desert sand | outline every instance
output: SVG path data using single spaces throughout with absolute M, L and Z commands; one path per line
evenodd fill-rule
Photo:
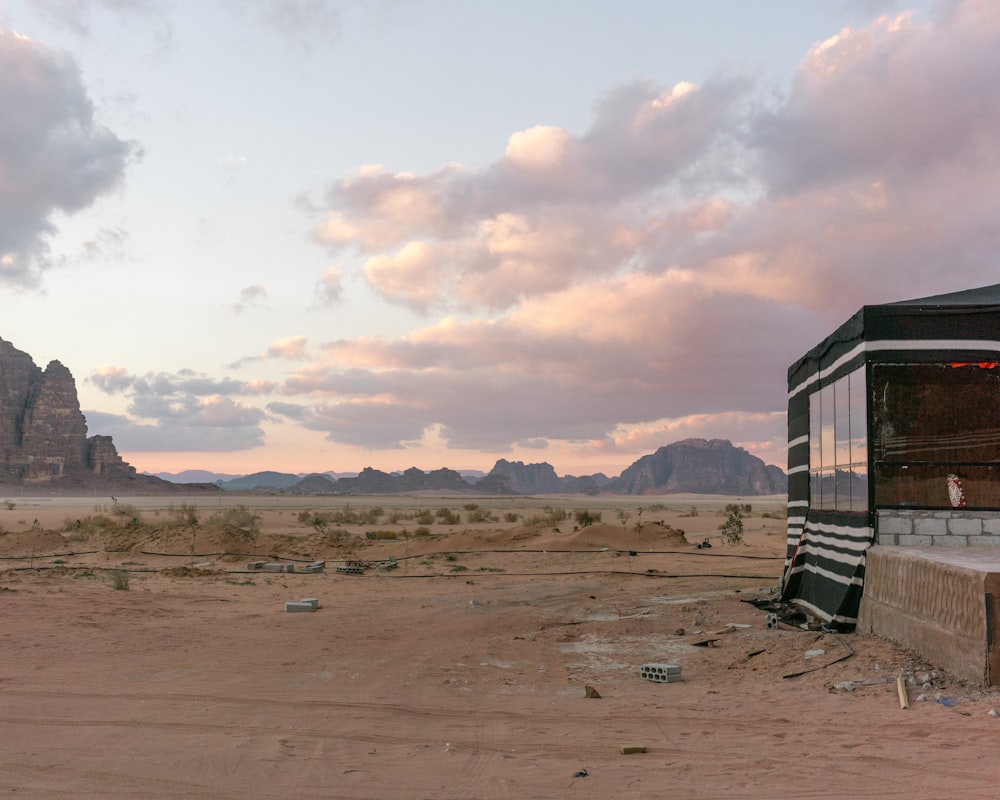
M 915 654 L 875 637 L 767 625 L 766 611 L 747 600 L 769 601 L 780 577 L 785 537 L 781 498 L 751 498 L 742 545 L 726 545 L 718 531 L 727 497 L 355 498 L 225 497 L 213 498 L 11 498 L 0 507 L 0 726 L 0 795 L 42 798 L 565 798 L 940 798 L 997 797 L 1000 773 L 994 754 L 1000 731 L 997 694 L 954 680 Z M 247 570 L 256 559 L 298 563 L 326 559 L 322 574 L 263 574 Z M 646 662 L 678 665 L 681 681 L 658 684 L 639 675 Z M 343 512 L 360 516 L 381 508 L 377 521 L 335 525 L 314 515 Z M 285 603 L 310 597 L 320 601 L 315 613 L 285 613 Z M 451 521 L 418 525 L 418 513 L 452 512 Z M 347 560 L 371 565 L 362 576 L 336 573 Z M 601 513 L 601 522 L 580 528 L 571 512 Z M 895 680 L 906 679 L 909 709 L 901 709 Z M 257 529 L 224 524 L 257 517 Z M 550 524 L 560 508 L 570 517 Z M 377 570 L 390 557 L 398 568 Z

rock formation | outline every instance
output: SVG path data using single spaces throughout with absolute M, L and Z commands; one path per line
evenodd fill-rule
M 29 355 L 17 349 L 10 343 L 0 338 L 0 485 L 31 486 L 36 489 L 85 490 L 99 486 L 116 488 L 126 486 L 155 490 L 171 488 L 171 484 L 151 476 L 137 475 L 135 469 L 121 459 L 110 436 L 87 437 L 86 420 L 80 409 L 75 383 L 71 372 L 58 361 L 51 361 L 43 372 Z
M 622 494 L 667 494 L 684 492 L 738 496 L 781 494 L 787 492 L 787 476 L 780 468 L 765 464 L 761 459 L 733 446 L 728 440 L 688 439 L 659 448 L 655 453 L 640 458 L 611 482 L 610 491 Z

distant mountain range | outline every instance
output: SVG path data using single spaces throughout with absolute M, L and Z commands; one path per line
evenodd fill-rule
M 530 464 L 499 459 L 488 474 L 473 470 L 460 472 L 446 468 L 425 472 L 415 468 L 391 474 L 367 467 L 359 473 L 323 472 L 308 475 L 267 471 L 241 476 L 192 469 L 179 473 L 158 473 L 157 477 L 175 483 L 215 483 L 225 490 L 337 495 L 399 494 L 420 491 L 441 491 L 462 493 L 528 495 L 539 494 L 594 494 L 603 493 L 629 495 L 686 493 L 752 496 L 787 493 L 787 476 L 783 471 L 725 440 L 686 439 L 663 447 L 637 460 L 617 477 L 611 478 L 601 473 L 579 477 L 570 475 L 559 477 L 552 466 L 545 462 Z

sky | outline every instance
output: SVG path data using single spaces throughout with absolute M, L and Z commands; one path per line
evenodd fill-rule
M 785 468 L 787 367 L 861 307 L 1000 282 L 1000 5 L 990 0 L 760 0 L 128 0 L 0 0 L 0 336 L 44 365 L 57 359 L 73 373 L 90 434 L 111 435 L 122 457 L 143 473 L 201 469 L 225 473 L 491 468 L 497 459 L 551 463 L 559 475 L 618 474 L 641 456 L 682 438 L 721 438 Z

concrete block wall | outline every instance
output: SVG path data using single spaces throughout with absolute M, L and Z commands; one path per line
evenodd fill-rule
M 962 509 L 942 510 L 878 509 L 876 523 L 876 545 L 929 547 L 934 546 L 957 547 L 976 546 L 1000 546 L 1000 512 Z

